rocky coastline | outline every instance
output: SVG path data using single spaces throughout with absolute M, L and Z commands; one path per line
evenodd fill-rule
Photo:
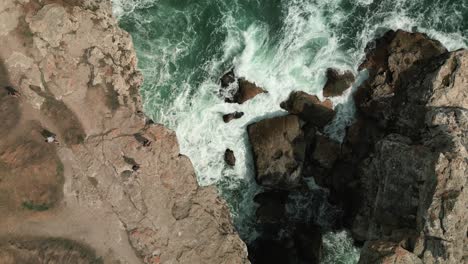
M 0 117 L 2 121 L 0 132 L 0 263 L 209 263 L 248 263 L 246 247 L 235 231 L 225 202 L 219 198 L 215 187 L 198 187 L 191 161 L 180 153 L 175 133 L 143 116 L 139 91 L 143 79 L 137 68 L 136 56 L 130 36 L 119 28 L 109 0 L 6 0 L 0 2 Z
M 342 143 L 331 139 L 323 130 L 336 115 L 330 100 L 320 101 L 318 97 L 299 91 L 291 93 L 281 106 L 289 115 L 266 119 L 250 125 L 247 129 L 252 147 L 256 173 L 256 182 L 264 191 L 255 196 L 258 239 L 249 244 L 249 254 L 253 263 L 320 263 L 322 254 L 322 236 L 325 231 L 349 229 L 356 244 L 362 247 L 360 263 L 463 263 L 467 261 L 468 198 L 467 194 L 468 164 L 467 142 L 468 130 L 468 50 L 448 51 L 438 42 L 423 34 L 398 30 L 388 32 L 368 45 L 365 58 L 358 70 L 368 71 L 369 77 L 353 94 L 357 110 L 356 120 L 347 130 Z M 323 95 L 334 96 L 342 94 L 356 80 L 350 72 L 341 73 L 334 69 L 329 69 Z M 320 219 L 319 205 L 329 202 L 335 210 L 331 219 Z M 299 196 L 301 207 L 309 213 L 287 212 Z M 312 188 L 307 183 L 312 179 L 321 189 Z
M 362 247 L 359 263 L 464 263 L 468 261 L 468 199 L 467 190 L 468 168 L 468 50 L 450 51 L 424 34 L 390 30 L 366 47 L 366 57 L 358 69 L 368 71 L 369 78 L 352 94 L 357 110 L 355 122 L 347 128 L 342 143 L 330 138 L 324 130 L 336 116 L 331 97 L 342 95 L 356 80 L 352 73 L 329 68 L 322 98 L 299 91 L 286 95 L 281 107 L 288 114 L 251 123 L 247 128 L 255 166 L 256 182 L 262 191 L 254 197 L 258 238 L 247 245 L 237 235 L 226 204 L 218 195 L 216 187 L 199 187 L 191 161 L 180 153 L 175 133 L 144 116 L 139 90 L 142 80 L 132 42 L 128 33 L 119 28 L 108 0 L 8 0 L 0 2 L 0 119 L 0 263 L 149 263 L 153 264 L 200 263 L 214 264 L 319 263 L 323 260 L 323 236 L 326 231 L 349 230 L 356 244 Z M 221 77 L 219 95 L 228 103 L 241 104 L 268 91 L 235 74 L 235 69 Z M 223 158 L 229 166 L 238 166 L 234 152 L 227 148 Z M 232 112 L 220 117 L 227 123 L 243 117 L 244 112 Z M 325 216 L 322 211 L 324 203 L 330 208 Z

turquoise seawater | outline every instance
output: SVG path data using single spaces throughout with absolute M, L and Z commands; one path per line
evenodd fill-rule
M 292 90 L 302 90 L 320 96 L 325 80 L 325 70 L 329 67 L 352 70 L 363 80 L 366 74 L 357 72 L 357 68 L 364 55 L 364 48 L 368 42 L 390 29 L 401 29 L 424 32 L 443 43 L 450 50 L 468 47 L 468 1 L 456 0 L 113 0 L 115 13 L 119 18 L 121 26 L 132 35 L 145 81 L 141 91 L 146 113 L 156 121 L 164 124 L 177 131 L 182 153 L 190 157 L 194 165 L 199 183 L 203 185 L 216 184 L 228 202 L 236 225 L 242 237 L 246 240 L 254 238 L 252 196 L 258 191 L 253 182 L 253 167 L 245 129 L 248 124 L 266 117 L 284 114 L 278 106 Z M 242 105 L 225 103 L 218 95 L 218 78 L 232 66 L 237 74 L 255 82 L 269 91 Z M 325 239 L 325 263 L 356 263 L 359 253 L 345 232 L 326 234 Z M 352 121 L 354 108 L 348 93 L 334 100 L 339 116 L 326 130 L 338 139 L 342 136 L 343 128 Z M 222 156 L 227 147 L 235 151 L 238 164 L 233 168 L 226 167 Z M 244 117 L 228 124 L 222 123 L 221 114 L 242 110 Z

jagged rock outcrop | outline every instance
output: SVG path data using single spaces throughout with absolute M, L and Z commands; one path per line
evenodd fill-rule
M 354 96 L 358 112 L 355 123 L 349 127 L 341 145 L 323 135 L 321 130 L 332 118 L 331 112 L 316 98 L 302 92 L 293 92 L 281 107 L 298 116 L 305 122 L 302 126 L 306 148 L 302 177 L 314 177 L 317 183 L 329 190 L 331 203 L 342 209 L 339 219 L 333 228 L 350 228 L 356 241 L 364 244 L 359 263 L 463 263 L 467 261 L 468 201 L 467 191 L 468 169 L 468 51 L 464 50 L 449 52 L 437 41 L 429 39 L 425 34 L 404 32 L 400 30 L 388 32 L 369 46 L 366 58 L 360 68 L 369 70 L 369 78 L 357 90 Z M 286 227 L 292 220 L 283 214 L 281 209 L 275 214 L 270 211 L 275 204 L 280 208 L 287 202 L 273 198 L 261 200 L 258 213 L 262 221 L 269 223 L 279 218 Z M 285 244 L 267 241 L 275 249 Z M 264 145 L 272 144 L 264 141 Z
M 342 176 L 360 184 L 348 185 L 344 189 L 353 192 L 359 191 L 361 199 L 348 208 L 346 216 L 352 223 L 353 234 L 357 240 L 367 241 L 361 256 L 361 263 L 384 263 L 390 261 L 401 263 L 463 263 L 466 259 L 468 216 L 466 206 L 468 197 L 466 192 L 468 169 L 467 163 L 468 109 L 468 52 L 464 50 L 449 52 L 438 42 L 430 39 L 425 34 L 391 31 L 375 42 L 374 48 L 368 50 L 367 57 L 361 67 L 368 69 L 370 77 L 357 91 L 355 96 L 359 114 L 357 123 L 349 128 L 343 147 L 343 155 L 335 164 L 350 164 L 348 172 L 341 175 L 331 173 L 329 182 L 337 181 Z M 334 198 L 341 201 L 347 197 Z
M 258 86 L 254 83 L 250 82 L 244 78 L 238 78 L 236 77 L 233 69 L 223 75 L 220 79 L 220 86 L 221 84 L 220 94 L 224 99 L 228 103 L 233 103 L 242 104 L 247 101 L 252 99 L 258 95 L 264 93 L 268 92 L 262 88 Z M 236 86 L 232 84 L 238 84 Z
M 263 120 L 248 126 L 248 132 L 253 151 L 256 174 L 256 180 L 258 184 L 267 187 L 281 189 L 293 189 L 298 187 L 301 183 L 302 171 L 302 166 L 304 158 L 305 150 L 304 136 L 299 118 L 293 115 L 289 115 Z
M 311 124 L 319 128 L 323 128 L 327 124 L 334 118 L 336 113 L 333 109 L 332 102 L 328 99 L 323 102 L 321 102 L 317 96 L 314 96 L 301 91 L 296 91 L 291 93 L 286 101 L 282 102 L 280 106 L 285 110 L 292 114 L 299 116 L 302 120 Z
M 145 122 L 138 91 L 143 78 L 136 68 L 137 62 L 130 36 L 118 27 L 117 22 L 112 16 L 110 2 L 94 0 L 71 1 L 8 0 L 0 2 L 0 40 L 3 45 L 0 51 L 0 117 L 2 121 L 0 145 L 0 237 L 61 238 L 78 241 L 94 249 L 104 263 L 181 263 L 247 263 L 247 255 L 245 246 L 233 228 L 226 203 L 220 200 L 214 187 L 198 187 L 191 161 L 180 154 L 175 133 L 161 126 Z M 41 133 L 45 129 L 55 134 L 59 144 L 47 143 Z M 15 87 L 20 97 L 10 96 L 5 86 Z M 12 263 L 24 263 L 13 258 Z
M 323 96 L 328 97 L 340 96 L 354 83 L 355 79 L 353 73 L 349 71 L 339 72 L 337 69 L 329 68 L 326 73 L 327 81 L 323 89 Z

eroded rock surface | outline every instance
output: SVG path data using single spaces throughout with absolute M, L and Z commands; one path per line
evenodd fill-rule
M 249 138 L 253 149 L 256 172 L 256 179 L 259 184 L 266 187 L 285 189 L 292 189 L 297 187 L 301 184 L 302 167 L 305 151 L 304 137 L 299 118 L 292 115 L 263 120 L 248 126 Z
M 327 99 L 326 101 L 321 102 L 317 96 L 314 96 L 301 91 L 295 91 L 290 94 L 287 100 L 281 103 L 281 108 L 282 108 L 292 114 L 299 116 L 303 120 L 319 128 L 323 128 L 327 124 L 334 118 L 336 113 L 333 109 L 333 105 L 331 101 Z
M 375 41 L 375 47 L 368 50 L 367 58 L 360 67 L 368 69 L 370 77 L 356 92 L 355 97 L 359 113 L 357 122 L 349 128 L 342 149 L 342 154 L 329 174 L 327 187 L 335 191 L 335 199 L 343 203 L 346 198 L 338 194 L 343 192 L 358 193 L 360 198 L 351 205 L 343 206 L 347 212 L 345 216 L 352 228 L 354 237 L 361 241 L 367 241 L 361 256 L 361 263 L 463 263 L 466 259 L 468 216 L 466 206 L 468 199 L 466 188 L 468 171 L 467 163 L 468 109 L 468 52 L 464 50 L 449 52 L 438 42 L 430 39 L 423 34 L 400 31 L 391 31 Z M 340 185 L 333 184 L 343 178 L 348 179 Z M 339 169 L 339 165 L 349 168 L 348 170 Z
M 338 96 L 342 95 L 344 91 L 351 87 L 355 80 L 353 73 L 349 71 L 341 72 L 337 69 L 329 68 L 326 73 L 327 81 L 323 89 L 323 96 L 327 97 L 331 97 Z
M 118 27 L 116 20 L 112 17 L 110 2 L 93 0 L 71 1 L 7 0 L 0 3 L 1 20 L 8 19 L 8 23 L 0 23 L 0 102 L 2 123 L 0 145 L 0 237 L 60 238 L 78 241 L 91 247 L 104 263 L 224 263 L 247 263 L 245 246 L 233 228 L 227 206 L 218 197 L 214 187 L 198 187 L 191 162 L 180 154 L 175 133 L 161 126 L 146 122 L 141 110 L 141 101 L 138 90 L 143 78 L 136 68 L 137 62 L 130 36 Z M 41 133 L 45 129 L 56 135 L 59 144 L 47 143 Z M 19 97 L 9 96 L 6 86 L 14 87 L 19 93 Z M 13 258 L 12 263 L 26 263 L 21 261 Z

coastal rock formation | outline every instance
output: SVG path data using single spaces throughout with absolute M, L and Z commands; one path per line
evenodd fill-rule
M 336 114 L 333 108 L 332 102 L 328 99 L 323 102 L 321 102 L 317 96 L 314 96 L 301 91 L 296 91 L 291 93 L 286 101 L 282 102 L 280 106 L 285 110 L 292 114 L 299 116 L 302 120 L 311 124 L 319 128 L 322 128 L 332 120 Z
M 359 193 L 360 199 L 347 207 L 347 221 L 352 227 L 354 237 L 361 241 L 367 241 L 361 256 L 361 263 L 384 263 L 391 260 L 397 263 L 463 263 L 466 256 L 468 217 L 466 206 L 468 199 L 466 188 L 468 171 L 466 141 L 468 133 L 468 52 L 464 50 L 449 52 L 438 42 L 430 39 L 425 34 L 391 31 L 375 42 L 374 48 L 368 49 L 367 57 L 361 66 L 370 72 L 369 79 L 357 90 L 355 97 L 359 113 L 357 123 L 349 128 L 343 146 L 344 154 L 335 162 L 336 166 L 329 174 L 329 183 L 335 182 L 344 177 L 355 184 L 345 184 L 344 192 Z M 340 175 L 332 173 L 337 166 L 344 166 L 348 164 L 348 172 Z M 347 197 L 335 196 L 335 200 L 343 202 Z M 336 190 L 337 185 L 326 186 Z
M 236 162 L 236 159 L 234 153 L 231 149 L 226 149 L 225 153 L 224 154 L 224 159 L 227 165 L 228 164 L 230 166 L 235 166 Z
M 302 165 L 304 158 L 305 149 L 304 138 L 299 118 L 293 115 L 289 115 L 265 120 L 249 125 L 248 130 L 249 138 L 252 146 L 256 171 L 256 179 L 258 184 L 267 187 L 282 189 L 294 189 L 300 185 L 302 173 Z
M 228 114 L 223 115 L 223 121 L 226 123 L 228 123 L 235 119 L 237 119 L 241 118 L 244 114 L 243 112 L 236 112 L 238 111 Z
M 198 187 L 191 161 L 180 153 L 175 133 L 161 126 L 144 121 L 139 93 L 142 77 L 136 68 L 137 62 L 130 36 L 118 27 L 117 22 L 112 16 L 110 1 L 87 0 L 71 1 L 8 0 L 0 2 L 0 40 L 3 44 L 0 50 L 0 117 L 2 121 L 0 144 L 0 237 L 8 240 L 6 252 L 9 263 L 24 263 L 35 258 L 42 248 L 20 239 L 25 236 L 32 239 L 74 241 L 94 249 L 97 258 L 104 263 L 241 263 L 248 263 L 246 249 L 233 227 L 226 204 L 218 197 L 215 187 Z M 74 259 L 77 254 L 70 248 L 62 249 L 53 247 L 45 249 L 41 257 L 50 253 L 62 260 Z M 51 131 L 59 144 L 48 143 L 43 136 L 43 130 Z M 6 86 L 15 88 L 19 93 L 16 97 L 10 93 Z M 0 258 L 5 256 L 3 243 L 0 247 Z M 76 263 L 91 263 L 81 259 L 77 256 Z
M 468 53 L 465 49 L 449 53 L 436 41 L 431 40 L 422 34 L 391 31 L 377 41 L 378 45 L 368 53 L 368 57 L 362 66 L 367 68 L 371 74 L 368 83 L 357 91 L 363 100 L 356 102 L 362 114 L 370 118 L 381 117 L 377 122 L 386 135 L 381 140 L 376 142 L 374 154 L 363 161 L 360 176 L 363 185 L 364 201 L 353 225 L 356 236 L 371 240 L 392 241 L 409 244 L 406 249 L 418 256 L 425 263 L 462 263 L 466 253 L 465 246 L 467 242 L 466 232 L 468 225 L 466 206 L 468 199 L 466 188 L 468 171 L 466 141 L 468 134 Z M 392 77 L 382 79 L 382 75 Z
M 410 33 L 399 30 L 389 32 L 368 46 L 366 59 L 359 68 L 368 70 L 369 78 L 359 87 L 354 95 L 357 108 L 356 122 L 349 127 L 341 144 L 332 140 L 322 133 L 322 129 L 333 118 L 334 112 L 315 97 L 302 92 L 294 92 L 280 106 L 291 114 L 296 115 L 305 123 L 300 126 L 305 136 L 303 141 L 306 147 L 302 175 L 293 177 L 299 182 L 304 177 L 314 177 L 317 184 L 328 189 L 329 202 L 342 209 L 331 229 L 349 228 L 356 242 L 364 244 L 359 263 L 465 263 L 467 258 L 466 252 L 468 223 L 467 203 L 468 147 L 468 51 L 464 50 L 449 52 L 438 42 L 421 33 Z M 258 219 L 265 224 L 280 221 L 282 226 L 291 226 L 297 218 L 291 217 L 281 209 L 289 202 L 265 195 L 259 202 Z M 275 228 L 266 230 L 260 242 L 276 249 L 285 244 L 299 251 L 298 245 L 287 241 L 265 239 L 270 234 L 276 234 Z M 254 155 L 267 146 L 276 144 L 277 140 L 255 137 L 249 133 L 254 150 Z M 288 196 L 306 196 L 312 192 L 303 186 L 288 192 Z M 274 166 L 274 160 L 264 159 L 260 168 Z M 305 200 L 301 200 L 303 206 L 311 210 Z M 279 211 L 272 213 L 275 204 Z M 314 238 L 303 232 L 309 240 Z M 284 132 L 296 131 L 295 127 Z M 272 122 L 271 118 L 260 122 Z
M 262 93 L 267 93 L 267 91 L 260 87 L 259 87 L 254 83 L 250 82 L 244 78 L 237 78 L 235 75 L 234 70 L 230 70 L 230 71 L 224 74 L 220 79 L 220 83 L 221 87 L 220 92 L 221 95 L 227 103 L 233 103 L 242 104 L 258 95 Z M 237 79 L 237 88 L 233 85 L 236 81 Z
M 342 73 L 335 69 L 329 68 L 326 73 L 327 81 L 323 89 L 323 96 L 327 97 L 331 97 L 338 96 L 342 95 L 344 91 L 351 87 L 355 80 L 353 73 L 349 71 L 346 71 Z

